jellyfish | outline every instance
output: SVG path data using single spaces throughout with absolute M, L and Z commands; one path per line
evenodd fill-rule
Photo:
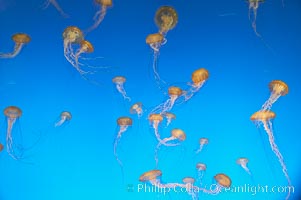
M 12 40 L 15 42 L 14 51 L 9 53 L 0 53 L 0 58 L 13 58 L 18 55 L 25 44 L 29 43 L 31 39 L 30 36 L 24 33 L 17 33 L 12 36 Z
M 152 66 L 154 74 L 154 77 L 158 84 L 162 81 L 158 72 L 158 60 L 160 47 L 165 44 L 167 40 L 164 37 L 161 33 L 155 33 L 153 34 L 149 34 L 146 39 L 146 43 L 152 48 L 153 52 L 153 62 Z
M 280 96 L 286 96 L 284 95 L 288 94 L 288 88 L 287 84 L 282 81 L 278 80 L 274 80 L 269 83 L 269 88 L 271 92 L 269 99 L 262 105 L 261 111 L 270 110 L 273 104 L 278 100 Z
M 251 173 L 248 167 L 247 168 L 247 163 L 250 161 L 246 158 L 241 158 L 237 159 L 236 163 L 242 167 L 250 176 L 251 174 Z
M 186 177 L 182 179 L 183 184 L 184 182 L 185 188 L 187 192 L 192 198 L 193 200 L 198 199 L 198 192 L 194 187 L 195 179 L 192 177 Z
M 162 173 L 161 170 L 155 169 L 156 170 L 151 170 L 144 173 L 139 177 L 139 181 L 142 182 L 147 183 L 157 188 L 161 189 L 165 192 L 171 191 L 169 190 L 172 189 L 177 192 L 177 188 L 185 188 L 188 192 L 188 189 L 191 190 L 198 192 L 201 191 L 205 193 L 214 195 L 219 193 L 221 188 L 226 187 L 230 187 L 231 183 L 231 182 L 230 178 L 226 175 L 222 174 L 218 174 L 214 177 L 218 184 L 215 190 L 207 189 L 199 187 L 193 185 L 194 181 L 192 177 L 187 177 L 182 180 L 185 184 L 179 183 L 162 183 L 161 180 Z
M 217 191 L 221 191 L 222 188 L 229 188 L 231 186 L 231 182 L 232 182 L 230 178 L 230 177 L 225 174 L 221 173 L 220 173 L 216 175 L 215 174 L 214 178 L 217 183 L 216 185 L 216 189 Z
M 160 135 L 158 129 L 159 124 L 163 121 L 163 119 L 162 115 L 158 114 L 150 114 L 148 118 L 148 119 L 152 126 L 154 130 L 156 138 L 159 141 L 161 141 Z
M 170 126 L 169 125 L 172 121 L 172 120 L 176 119 L 176 115 L 170 112 L 165 112 L 164 114 L 165 118 L 166 116 L 167 122 L 166 126 Z
M 200 144 L 199 149 L 196 150 L 196 154 L 200 153 L 202 150 L 205 144 L 206 146 L 209 142 L 210 141 L 206 138 L 200 138 L 199 143 Z
M 196 165 L 197 173 L 197 178 L 198 176 L 197 181 L 201 184 L 202 184 L 202 180 L 205 173 L 207 166 L 206 168 L 206 164 L 201 163 L 197 163 Z
M 163 34 L 165 36 L 169 30 L 173 29 L 176 25 L 178 21 L 178 17 L 177 13 L 174 8 L 173 8 L 169 6 L 162 6 L 156 11 L 155 18 L 155 22 L 159 29 L 159 33 Z
M 171 131 L 171 136 L 167 138 L 161 139 L 159 141 L 158 145 L 156 147 L 155 151 L 155 155 L 156 167 L 158 164 L 158 152 L 160 149 L 161 145 L 168 146 L 168 147 L 173 146 L 177 146 L 181 144 L 181 142 L 182 142 L 186 139 L 186 135 L 184 131 L 176 128 Z M 172 142 L 176 142 L 174 141 L 178 141 L 178 143 L 169 143 Z
M 4 148 L 3 144 L 1 142 L 0 144 L 0 152 L 2 152 Z
M 159 105 L 152 110 L 152 113 L 157 113 L 164 114 L 166 112 L 170 111 L 173 107 L 176 100 L 181 96 L 183 92 L 181 88 L 173 86 L 172 86 L 168 88 L 168 91 L 169 99 L 168 99 L 164 102 Z
M 284 159 L 278 148 L 277 143 L 276 145 L 275 140 L 272 128 L 272 121 L 276 116 L 277 115 L 273 112 L 268 110 L 262 110 L 255 112 L 250 118 L 253 122 L 257 122 L 262 123 L 263 126 L 268 136 L 270 145 L 272 150 L 278 159 L 279 162 L 282 168 L 282 170 L 290 188 L 291 185 L 291 181 L 289 176 L 288 173 L 286 165 L 284 161 Z M 290 189 L 286 197 L 286 199 L 288 199 L 290 195 Z
M 209 73 L 206 69 L 202 68 L 195 70 L 192 74 L 191 80 L 192 78 L 192 83 L 188 83 L 189 87 L 190 86 L 189 90 L 184 93 L 185 102 L 186 101 L 188 101 L 194 94 L 200 90 L 200 89 L 204 84 L 208 78 L 209 77 Z
M 131 101 L 131 98 L 127 96 L 126 92 L 124 88 L 124 86 L 123 86 L 126 81 L 126 78 L 122 76 L 117 76 L 113 78 L 112 81 L 115 85 L 116 83 L 116 88 L 118 91 L 123 97 L 123 98 L 129 100 L 127 101 Z
M 258 37 L 262 37 L 261 36 L 257 31 L 256 26 L 257 10 L 259 6 L 259 4 L 265 1 L 266 0 L 248 0 L 249 6 L 249 18 L 250 22 L 252 20 L 252 23 L 252 27 L 255 33 Z M 253 19 L 252 19 L 251 18 L 251 12 L 253 12 Z
M 107 8 L 112 6 L 112 0 L 95 0 L 96 3 L 100 5 L 100 10 L 96 12 L 96 14 L 94 16 L 93 21 L 94 19 L 94 24 L 89 28 L 88 29 L 86 32 L 90 32 L 98 27 L 103 20 L 106 14 L 107 10 Z
M 15 144 L 14 136 L 12 134 L 13 127 L 16 122 L 22 114 L 22 113 L 21 109 L 15 106 L 10 106 L 4 109 L 4 114 L 6 117 L 7 121 L 6 140 L 6 146 L 8 154 L 14 159 L 17 160 L 21 159 L 22 153 L 23 155 L 23 150 L 20 144 Z
M 133 104 L 130 109 L 130 113 L 133 114 L 137 114 L 139 119 L 141 117 L 143 113 L 142 104 L 141 102 L 136 102 L 138 103 Z
M 119 141 L 121 138 L 123 133 L 127 130 L 129 126 L 132 126 L 132 119 L 128 117 L 121 117 L 117 119 L 117 125 L 119 126 L 119 130 L 115 139 L 114 144 L 114 155 L 116 159 L 120 166 L 122 166 L 122 162 L 119 159 L 117 153 L 117 148 Z
M 60 126 L 66 122 L 71 120 L 72 116 L 70 112 L 66 111 L 65 111 L 63 112 L 62 112 L 60 116 L 60 120 L 59 121 L 55 123 L 55 127 Z
M 81 44 L 81 43 L 84 39 L 82 31 L 77 27 L 75 26 L 70 26 L 66 28 L 63 33 L 64 47 L 64 55 L 68 62 L 74 67 L 82 74 L 79 66 L 76 65 L 74 49 L 73 49 L 72 45 L 77 44 Z
M 57 2 L 56 0 L 46 0 L 43 7 L 44 7 L 45 10 L 51 3 L 54 7 L 55 7 L 58 12 L 64 17 L 67 18 L 68 16 L 63 10 Z

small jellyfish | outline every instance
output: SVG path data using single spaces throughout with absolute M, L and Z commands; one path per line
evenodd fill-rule
M 63 11 L 63 10 L 57 2 L 56 0 L 46 0 L 43 7 L 44 7 L 45 10 L 51 3 L 61 15 L 62 16 L 66 18 L 69 16 Z
M 269 99 L 262 105 L 261 111 L 270 110 L 273 104 L 278 100 L 280 96 L 286 96 L 284 95 L 288 94 L 288 88 L 287 84 L 282 81 L 278 80 L 274 80 L 269 83 L 269 88 L 271 92 Z
M 131 100 L 130 97 L 128 97 L 124 88 L 124 83 L 126 82 L 126 78 L 122 76 L 117 76 L 113 78 L 112 81 L 116 86 L 116 88 L 121 95 L 123 96 L 123 98 L 128 100 L 129 101 Z
M 187 189 L 194 191 L 192 192 L 197 192 L 201 191 L 205 193 L 215 195 L 213 194 L 217 194 L 221 191 L 219 190 L 209 190 L 195 186 L 192 184 L 195 182 L 193 178 L 189 177 L 187 177 L 182 180 L 184 184 L 180 183 L 162 183 L 161 180 L 162 173 L 161 170 L 160 170 L 154 169 L 156 170 L 151 170 L 144 173 L 139 177 L 139 181 L 142 182 L 150 184 L 151 186 L 155 186 L 157 188 L 164 189 L 164 191 L 169 191 L 168 188 L 172 189 L 177 192 L 177 188 L 181 188 L 181 192 L 183 188 L 184 189 L 188 191 Z M 217 189 L 223 188 L 226 183 L 225 180 L 221 180 L 223 174 L 218 174 L 219 181 Z M 231 184 L 231 180 L 229 178 L 228 179 L 230 182 L 229 186 Z M 227 177 L 226 175 L 223 176 Z
M 117 161 L 120 165 L 121 166 L 122 166 L 122 162 L 119 159 L 117 153 L 117 148 L 119 141 L 121 138 L 123 133 L 127 130 L 129 126 L 132 126 L 132 122 L 133 123 L 131 118 L 127 117 L 121 117 L 117 119 L 117 125 L 119 126 L 119 130 L 115 139 L 114 144 L 114 155 Z
M 159 125 L 163 120 L 163 119 L 162 115 L 158 114 L 150 114 L 148 118 L 148 119 L 152 126 L 154 130 L 156 138 L 159 141 L 161 141 L 160 135 L 158 129 Z
M 163 113 L 170 111 L 173 107 L 176 100 L 181 96 L 183 92 L 181 88 L 173 86 L 169 87 L 168 90 L 169 99 L 167 99 L 167 100 L 156 107 L 150 112 L 155 113 L 165 114 Z
M 199 143 L 200 144 L 199 148 L 196 152 L 196 154 L 200 153 L 202 150 L 205 144 L 206 146 L 209 142 L 210 141 L 206 138 L 200 138 Z
M 16 122 L 22 114 L 22 113 L 21 109 L 15 106 L 10 106 L 4 109 L 4 114 L 6 117 L 7 121 L 6 140 L 6 146 L 8 154 L 13 158 L 13 159 L 18 160 L 20 159 L 23 153 L 23 148 L 19 145 L 21 144 L 15 144 L 14 136 L 12 134 L 13 127 Z
M 201 184 L 202 184 L 202 180 L 206 170 L 207 169 L 206 164 L 201 163 L 197 163 L 196 165 L 197 173 L 197 178 L 198 176 L 197 181 Z
M 193 177 L 186 177 L 182 179 L 183 184 L 184 182 L 185 187 L 185 191 L 187 191 L 187 193 L 191 196 L 193 200 L 198 199 L 198 192 L 195 188 L 194 186 L 195 180 Z
M 172 120 L 176 119 L 176 115 L 170 112 L 165 112 L 164 115 L 166 117 L 167 121 L 166 126 L 169 126 L 172 121 Z
M 154 74 L 154 77 L 157 83 L 158 84 L 162 83 L 160 82 L 162 81 L 158 72 L 158 63 L 159 51 L 162 45 L 164 45 L 167 41 L 161 33 L 156 33 L 152 34 L 149 34 L 146 39 L 146 43 L 152 48 L 153 52 L 153 61 L 152 66 Z
M 169 6 L 162 6 L 156 11 L 155 18 L 155 22 L 159 29 L 159 32 L 164 35 L 166 35 L 169 30 L 173 29 L 176 25 L 178 21 L 178 17 L 177 13 L 174 8 L 173 8 Z
M 106 14 L 107 10 L 107 8 L 112 6 L 112 0 L 95 0 L 96 4 L 100 5 L 100 10 L 95 13 L 93 20 L 94 20 L 94 24 L 89 28 L 88 29 L 86 32 L 90 32 L 98 27 L 103 20 Z
M 13 58 L 18 55 L 25 44 L 29 43 L 31 39 L 30 36 L 24 33 L 17 33 L 12 36 L 12 40 L 16 43 L 15 44 L 13 52 L 7 53 L 0 53 L 0 58 Z
M 209 71 L 203 68 L 199 68 L 201 69 L 195 70 L 192 74 L 191 80 L 192 78 L 192 83 L 188 83 L 188 84 L 190 87 L 190 89 L 186 92 L 184 94 L 185 101 L 188 101 L 194 94 L 200 90 L 200 89 L 204 84 L 208 78 L 209 76 Z
M 272 150 L 277 157 L 280 164 L 282 168 L 282 170 L 290 188 L 291 185 L 291 181 L 290 178 L 288 174 L 287 168 L 282 155 L 280 152 L 278 147 L 276 143 L 275 144 L 275 140 L 272 128 L 272 121 L 276 116 L 277 115 L 273 112 L 269 110 L 262 110 L 254 113 L 251 117 L 250 120 L 256 123 L 257 122 L 262 123 L 265 130 L 268 136 L 270 145 Z M 290 194 L 290 190 L 289 190 L 287 195 L 286 198 L 287 199 L 289 198 Z
M 63 33 L 64 47 L 64 55 L 68 62 L 74 67 L 78 70 L 79 68 L 80 67 L 76 65 L 75 58 L 75 54 L 72 45 L 76 44 L 80 44 L 84 39 L 82 31 L 77 27 L 75 26 L 70 26 L 66 28 Z
M 249 6 L 249 18 L 250 22 L 252 20 L 252 25 L 252 27 L 255 33 L 258 37 L 262 37 L 261 36 L 257 31 L 256 25 L 257 11 L 258 7 L 259 9 L 259 4 L 265 1 L 266 0 L 248 0 Z M 252 19 L 251 18 L 251 12 L 253 12 L 253 19 Z
M 250 161 L 246 158 L 241 158 L 237 159 L 236 163 L 242 167 L 250 176 L 251 174 L 251 173 L 248 167 L 247 168 L 247 163 Z
M 220 192 L 222 188 L 229 188 L 231 185 L 231 181 L 230 177 L 222 173 L 215 175 L 214 178 L 217 183 L 216 188 L 216 190 Z
M 66 122 L 71 120 L 72 116 L 70 112 L 66 111 L 65 111 L 63 112 L 62 112 L 60 116 L 60 120 L 56 123 L 55 122 L 55 127 L 60 126 Z
M 136 102 L 138 103 L 133 104 L 130 109 L 130 113 L 133 114 L 137 114 L 139 119 L 143 114 L 142 103 L 140 102 Z
M 155 156 L 154 156 L 156 163 L 156 167 L 158 164 L 158 152 L 160 149 L 161 145 L 168 146 L 168 147 L 173 146 L 177 146 L 181 144 L 181 142 L 182 142 L 186 139 L 186 135 L 184 131 L 180 129 L 173 129 L 171 132 L 171 136 L 167 138 L 161 139 L 159 141 L 158 145 L 156 147 L 155 152 Z M 175 142 L 177 141 L 179 143 L 172 143 L 170 142 Z

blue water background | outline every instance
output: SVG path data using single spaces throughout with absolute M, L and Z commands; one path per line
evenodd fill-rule
M 130 0 L 126 1 L 114 1 L 114 6 L 108 10 L 104 20 L 96 30 L 85 36 L 95 47 L 95 51 L 85 57 L 103 57 L 91 62 L 101 66 L 112 66 L 111 70 L 96 74 L 93 79 L 100 82 L 101 86 L 94 85 L 82 79 L 78 73 L 64 58 L 62 32 L 67 26 L 74 25 L 84 30 L 93 24 L 93 17 L 98 8 L 92 1 L 76 0 L 72 1 L 58 0 L 59 4 L 71 18 L 63 18 L 51 4 L 47 9 L 42 9 L 43 1 L 0 0 L 0 52 L 12 51 L 13 43 L 10 38 L 13 33 L 24 32 L 31 36 L 32 40 L 15 59 L 0 59 L 0 109 L 13 105 L 22 108 L 23 114 L 17 124 L 22 131 L 25 144 L 31 144 L 41 133 L 43 137 L 30 152 L 28 158 L 34 165 L 14 161 L 3 150 L 0 155 L 0 200 L 128 199 L 190 199 L 187 193 L 176 193 L 164 194 L 157 192 L 138 192 L 139 177 L 142 173 L 155 168 L 154 149 L 157 143 L 147 120 L 147 114 L 154 107 L 168 98 L 158 88 L 154 81 L 151 67 L 152 61 L 152 51 L 145 43 L 145 36 L 158 30 L 154 22 L 154 14 L 161 5 L 171 5 L 178 11 L 179 21 L 176 27 L 167 34 L 168 43 L 161 48 L 159 60 L 159 72 L 162 78 L 169 83 L 183 85 L 190 81 L 191 73 L 198 68 L 206 68 L 210 73 L 210 77 L 202 89 L 188 102 L 174 107 L 173 111 L 178 117 L 167 129 L 163 123 L 159 130 L 164 137 L 169 136 L 171 128 L 181 128 L 187 133 L 187 139 L 180 148 L 162 148 L 159 154 L 159 169 L 163 171 L 162 182 L 179 182 L 186 176 L 196 177 L 195 162 L 203 162 L 207 164 L 207 171 L 202 183 L 208 186 L 214 182 L 212 178 L 216 173 L 225 173 L 231 177 L 233 186 L 250 185 L 286 186 L 287 182 L 282 173 L 280 165 L 270 147 L 266 133 L 258 130 L 250 120 L 250 115 L 257 111 L 270 95 L 268 84 L 271 80 L 284 80 L 289 86 L 289 94 L 279 99 L 271 109 L 278 115 L 273 122 L 276 142 L 285 160 L 295 191 L 290 199 L 300 199 L 300 146 L 301 80 L 300 76 L 301 56 L 301 3 L 297 0 L 284 0 L 284 8 L 280 0 L 265 1 L 258 9 L 257 28 L 264 41 L 257 37 L 252 29 L 248 16 L 248 4 L 244 1 L 227 0 L 200 1 L 196 0 L 184 1 L 155 0 L 149 1 Z M 276 193 L 224 192 L 216 196 L 200 194 L 200 199 L 284 199 L 286 193 Z M 124 166 L 124 179 L 113 154 L 113 142 L 117 132 L 116 119 L 121 116 L 130 116 L 134 119 L 133 125 L 122 137 L 118 152 Z M 126 76 L 125 90 L 132 99 L 130 103 L 124 100 L 116 90 L 110 79 L 117 75 Z M 71 111 L 73 117 L 69 124 L 58 128 L 52 127 L 63 110 Z M 129 114 L 129 106 L 138 101 L 144 103 L 145 113 L 139 121 L 136 115 Z M 253 182 L 246 172 L 235 163 L 238 157 L 247 157 L 250 161 L 248 165 L 253 174 Z M 194 155 L 200 137 L 209 137 L 209 143 L 199 155 Z M 6 128 L 4 114 L 1 124 L 1 141 L 5 140 Z

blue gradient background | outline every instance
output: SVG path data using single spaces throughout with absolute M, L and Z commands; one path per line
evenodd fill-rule
M 151 74 L 152 52 L 145 42 L 146 35 L 158 31 L 153 19 L 156 11 L 161 5 L 171 5 L 177 10 L 179 18 L 176 28 L 170 31 L 167 36 L 168 43 L 162 47 L 159 62 L 159 72 L 162 78 L 170 83 L 187 83 L 194 70 L 202 67 L 209 70 L 210 77 L 203 88 L 187 103 L 177 106 L 172 110 L 178 117 L 168 128 L 160 127 L 162 136 L 169 136 L 171 128 L 181 128 L 187 133 L 187 139 L 181 148 L 162 148 L 159 154 L 159 169 L 163 171 L 162 181 L 167 182 L 180 182 L 184 176 L 196 176 L 195 164 L 200 161 L 207 164 L 207 170 L 203 182 L 208 186 L 213 183 L 212 177 L 219 172 L 225 173 L 231 177 L 233 186 L 248 184 L 253 185 L 285 186 L 287 182 L 282 173 L 280 165 L 270 147 L 267 136 L 263 130 L 259 131 L 249 119 L 251 114 L 258 110 L 269 96 L 268 83 L 275 79 L 283 80 L 289 85 L 290 91 L 288 95 L 280 98 L 271 109 L 278 115 L 273 123 L 276 141 L 285 160 L 295 191 L 290 199 L 300 199 L 300 145 L 301 81 L 300 77 L 301 55 L 301 3 L 297 0 L 284 0 L 286 7 L 282 7 L 281 0 L 271 0 L 261 4 L 258 11 L 257 26 L 265 41 L 272 49 L 268 48 L 253 32 L 248 16 L 248 5 L 245 1 L 226 0 L 200 1 L 196 0 L 184 1 L 155 0 L 143 1 L 134 0 L 122 1 L 114 1 L 114 6 L 109 9 L 101 26 L 85 37 L 94 44 L 95 52 L 85 57 L 104 57 L 95 61 L 98 65 L 113 66 L 112 70 L 95 75 L 94 79 L 103 84 L 99 87 L 85 81 L 63 57 L 62 31 L 68 26 L 75 25 L 86 30 L 93 22 L 93 17 L 97 9 L 93 1 L 76 0 L 72 1 L 58 0 L 58 2 L 70 18 L 65 19 L 50 5 L 45 11 L 41 7 L 44 1 L 0 0 L 0 52 L 12 51 L 13 43 L 10 38 L 15 32 L 24 32 L 29 34 L 32 40 L 15 59 L 0 59 L 0 109 L 15 104 L 24 111 L 18 125 L 22 130 L 25 142 L 29 143 L 35 140 L 38 134 L 43 134 L 43 138 L 30 152 L 30 159 L 35 165 L 24 164 L 11 159 L 4 150 L 0 155 L 0 200 L 128 199 L 191 199 L 187 194 L 171 192 L 168 196 L 159 193 L 137 192 L 138 179 L 141 174 L 155 167 L 154 152 L 156 142 L 146 117 L 149 110 L 167 98 L 156 86 Z M 125 87 L 133 102 L 142 101 L 146 110 L 140 121 L 133 114 L 134 126 L 124 134 L 119 145 L 119 155 L 124 164 L 124 180 L 113 154 L 113 140 L 117 133 L 116 118 L 129 114 L 130 103 L 124 101 L 116 91 L 110 80 L 117 75 L 128 77 Z M 260 193 L 253 195 L 249 192 L 224 192 L 216 196 L 200 194 L 200 199 L 284 199 L 285 193 Z M 72 121 L 66 126 L 54 129 L 53 125 L 62 110 L 69 110 L 73 116 Z M 254 182 L 235 162 L 237 157 L 249 157 L 249 167 L 253 174 Z M 208 137 L 210 141 L 201 154 L 193 156 L 200 137 Z M 5 136 L 5 117 L 3 116 L 1 127 L 1 142 Z

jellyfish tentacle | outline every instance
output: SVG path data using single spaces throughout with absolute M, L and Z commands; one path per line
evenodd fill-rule
M 96 12 L 96 13 L 93 18 L 94 22 L 95 21 L 93 25 L 86 31 L 87 33 L 90 32 L 98 27 L 103 20 L 106 14 L 107 8 L 107 6 L 103 5 L 102 4 L 100 11 Z

